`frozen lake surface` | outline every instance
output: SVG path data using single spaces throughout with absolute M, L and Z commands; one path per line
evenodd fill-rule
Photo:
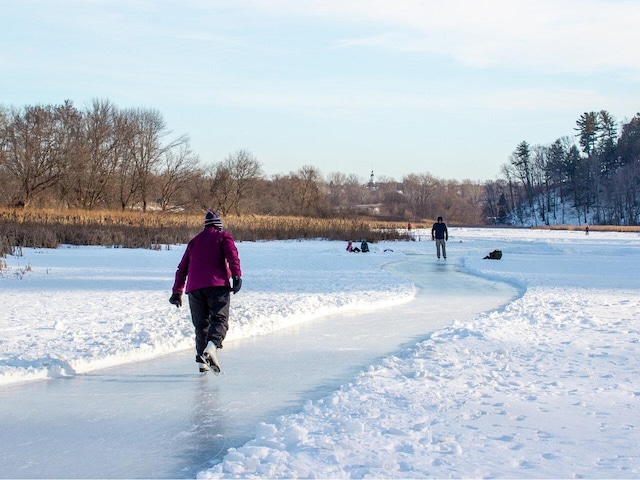
M 3 407 L 0 411 L 0 476 L 4 478 L 189 478 L 219 462 L 230 447 L 238 447 L 255 437 L 255 427 L 260 421 L 269 422 L 281 415 L 299 411 L 307 401 L 321 398 L 353 379 L 360 372 L 381 359 L 423 339 L 444 326 L 505 305 L 518 296 L 518 291 L 507 284 L 464 274 L 452 263 L 436 262 L 433 255 L 407 255 L 406 259 L 384 268 L 413 282 L 418 289 L 415 301 L 366 313 L 335 314 L 261 336 L 227 341 L 219 356 L 225 374 L 218 376 L 197 374 L 192 349 L 162 356 L 150 361 L 143 361 L 59 379 L 3 387 L 1 393 Z

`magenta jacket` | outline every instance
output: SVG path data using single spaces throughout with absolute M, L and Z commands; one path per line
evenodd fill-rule
M 186 293 L 203 288 L 217 286 L 225 286 L 230 288 L 229 277 L 234 276 L 241 277 L 241 271 L 238 253 L 234 240 L 228 232 L 220 231 L 213 228 L 206 228 L 190 241 L 176 271 L 175 280 L 172 290 L 173 292 L 182 293 L 186 282 Z

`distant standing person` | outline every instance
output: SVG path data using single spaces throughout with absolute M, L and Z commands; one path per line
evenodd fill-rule
M 431 233 L 432 235 L 432 240 L 435 240 L 436 244 L 436 249 L 437 257 L 439 260 L 442 250 L 442 255 L 445 260 L 446 258 L 446 241 L 448 241 L 448 232 L 446 224 L 443 221 L 443 217 L 439 216 L 436 223 L 433 225 Z
M 228 321 L 230 302 L 230 292 L 238 293 L 242 284 L 240 263 L 235 241 L 229 233 L 222 231 L 222 221 L 214 211 L 208 210 L 204 222 L 204 229 L 190 241 L 176 271 L 174 284 L 169 302 L 177 307 L 182 306 L 182 293 L 186 286 L 192 320 L 195 330 L 196 358 L 201 374 L 211 370 L 215 373 L 220 373 L 220 365 L 218 361 L 216 351 L 221 348 L 229 327 Z M 232 276 L 232 285 L 229 281 Z

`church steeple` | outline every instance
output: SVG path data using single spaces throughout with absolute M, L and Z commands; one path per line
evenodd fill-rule
M 374 174 L 373 169 L 371 172 L 370 179 L 368 183 L 368 188 L 371 190 L 375 189 L 376 187 L 374 178 Z

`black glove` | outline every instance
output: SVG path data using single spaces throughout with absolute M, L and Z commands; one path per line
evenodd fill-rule
M 182 306 L 182 294 L 178 292 L 173 292 L 169 300 L 169 302 L 179 308 L 180 307 Z
M 239 292 L 241 288 L 242 284 L 242 278 L 238 276 L 234 276 L 232 279 L 232 286 L 231 291 L 235 294 Z

